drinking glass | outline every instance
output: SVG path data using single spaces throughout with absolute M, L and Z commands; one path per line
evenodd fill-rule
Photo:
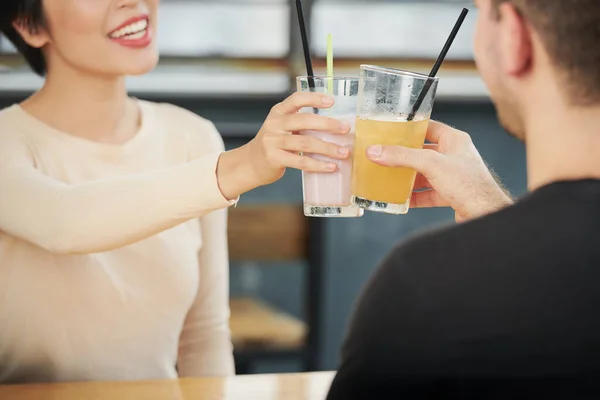
M 438 83 L 438 78 L 431 78 L 426 75 L 388 68 L 366 65 L 362 65 L 360 77 L 351 187 L 353 204 L 367 210 L 391 214 L 404 214 L 408 212 L 416 174 L 415 169 L 382 166 L 373 162 L 367 158 L 367 147 L 374 145 L 403 146 L 413 148 L 422 148 L 424 144 Z
M 304 212 L 307 217 L 359 217 L 363 215 L 363 209 L 352 204 L 350 187 L 352 167 L 352 156 L 344 160 L 335 160 L 319 155 L 310 154 L 309 156 L 322 161 L 334 162 L 337 166 L 336 171 L 329 173 L 302 172 Z M 314 113 L 341 121 L 346 121 L 352 126 L 348 134 L 336 134 L 314 131 L 300 131 L 300 135 L 311 136 L 339 146 L 346 146 L 351 152 L 353 146 L 357 99 L 359 83 L 359 77 L 297 77 L 297 91 L 329 93 L 336 101 L 331 108 L 323 109 L 304 108 L 299 112 L 306 113 Z

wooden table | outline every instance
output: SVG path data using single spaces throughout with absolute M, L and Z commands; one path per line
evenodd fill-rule
M 330 372 L 319 373 L 268 375 L 247 375 L 228 378 L 189 378 L 173 380 L 126 382 L 98 382 L 16 385 L 0 386 L 0 399 L 5 400 L 143 400 L 193 400 L 199 399 L 206 400 L 324 400 L 334 375 Z

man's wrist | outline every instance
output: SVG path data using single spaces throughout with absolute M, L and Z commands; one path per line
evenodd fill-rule
M 514 204 L 514 200 L 512 198 L 507 192 L 503 190 L 503 192 L 502 190 L 503 196 L 501 196 L 496 204 L 495 209 L 494 211 L 498 211 L 502 209 L 513 205 Z
M 482 198 L 475 203 L 471 203 L 471 206 L 464 208 L 464 211 L 459 211 L 459 209 L 455 209 L 456 217 L 457 222 L 463 222 L 485 216 L 501 210 L 514 204 L 512 198 L 503 191 L 501 191 L 495 196 L 491 196 L 486 199 Z
M 496 197 L 491 198 L 486 202 L 482 205 L 480 212 L 474 217 L 479 217 L 493 213 L 501 210 L 512 205 L 513 205 L 513 201 L 509 195 L 503 190 L 501 190 Z
M 509 191 L 502 183 L 498 177 L 494 174 L 493 174 L 495 182 L 499 191 L 497 198 L 495 202 L 495 212 L 506 207 L 513 205 L 514 201 Z

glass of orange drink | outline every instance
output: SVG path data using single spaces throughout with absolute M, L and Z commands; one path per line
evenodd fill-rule
M 424 75 L 395 69 L 366 65 L 362 65 L 360 76 L 351 186 L 352 200 L 354 204 L 366 210 L 391 214 L 405 214 L 409 211 L 411 197 L 417 172 L 411 168 L 382 166 L 367 159 L 367 148 L 373 145 L 390 145 L 414 148 L 423 148 L 439 79 Z

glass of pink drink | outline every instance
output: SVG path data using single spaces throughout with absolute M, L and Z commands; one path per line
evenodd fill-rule
M 352 204 L 351 184 L 352 164 L 352 156 L 345 160 L 334 160 L 318 155 L 308 155 L 316 159 L 333 162 L 337 165 L 336 171 L 331 173 L 314 173 L 302 172 L 303 190 L 304 214 L 310 217 L 362 217 L 364 210 Z M 334 106 L 328 109 L 318 109 L 306 108 L 301 110 L 302 113 L 314 113 L 339 120 L 348 122 L 352 127 L 349 133 L 341 135 L 314 131 L 303 131 L 298 134 L 312 136 L 325 141 L 346 147 L 351 151 L 353 151 L 357 100 L 359 81 L 359 77 L 340 78 L 332 77 L 297 77 L 297 91 L 306 91 L 326 93 L 330 94 L 335 100 Z

